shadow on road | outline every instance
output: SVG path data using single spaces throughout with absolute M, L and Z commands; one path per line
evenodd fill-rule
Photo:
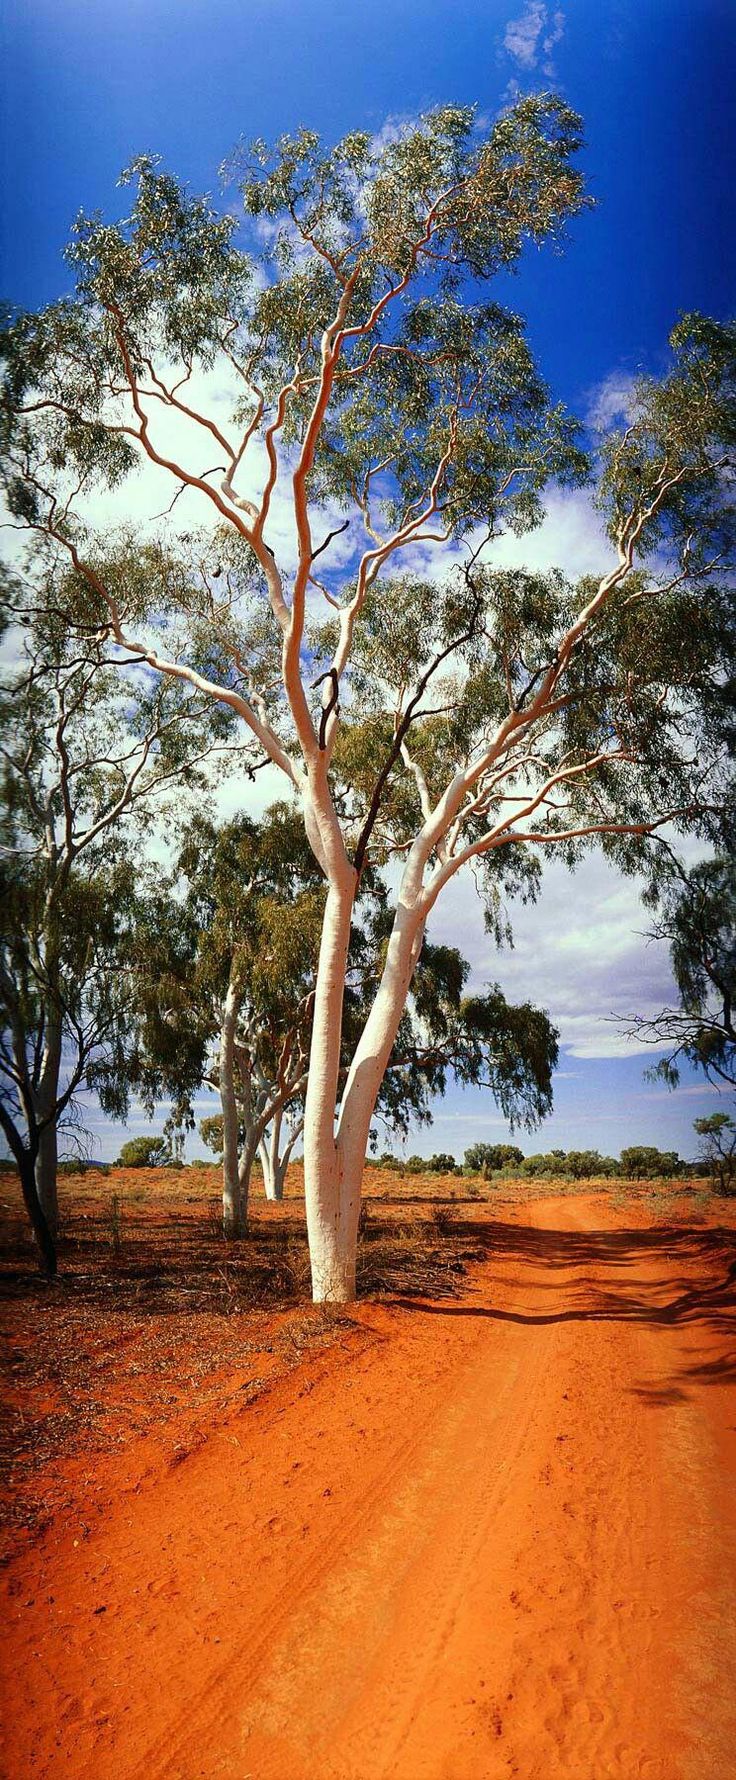
M 496 1222 L 472 1228 L 484 1245 L 488 1261 L 514 1267 L 514 1296 L 521 1291 L 533 1300 L 551 1292 L 562 1302 L 552 1311 L 540 1306 L 526 1310 L 504 1305 L 503 1272 L 499 1273 L 499 1301 L 466 1301 L 460 1304 L 414 1303 L 398 1298 L 429 1315 L 478 1317 L 529 1325 L 582 1321 L 627 1321 L 666 1325 L 706 1322 L 711 1326 L 731 1326 L 736 1304 L 736 1259 L 734 1233 L 726 1228 L 695 1229 L 681 1225 L 660 1225 L 657 1229 L 590 1232 L 547 1231 Z M 723 1360 L 691 1369 L 704 1379 L 736 1375 L 736 1361 Z M 494 1273 L 484 1278 L 482 1293 L 493 1292 Z M 643 1265 L 646 1271 L 643 1277 L 636 1270 Z M 561 1272 L 571 1276 L 563 1282 Z

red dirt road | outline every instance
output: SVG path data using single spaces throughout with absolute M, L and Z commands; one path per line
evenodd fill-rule
M 734 1771 L 735 1359 L 727 1344 L 734 1268 L 703 1230 L 664 1226 L 600 1198 L 544 1200 L 497 1229 L 495 1254 L 455 1303 L 362 1307 L 335 1344 L 250 1407 L 227 1414 L 185 1462 L 148 1477 L 122 1470 L 87 1538 L 75 1526 L 58 1527 L 8 1567 L 6 1774 L 89 1780 L 556 1780 L 727 1780 Z

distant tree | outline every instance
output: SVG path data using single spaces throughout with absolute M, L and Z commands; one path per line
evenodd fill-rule
M 445 885 L 473 860 L 494 919 L 503 887 L 531 895 L 545 852 L 573 863 L 594 836 L 629 866 L 665 822 L 707 829 L 723 787 L 706 720 L 722 678 L 730 608 L 723 574 L 734 510 L 727 478 L 734 435 L 734 330 L 690 315 L 673 330 L 671 368 L 639 385 L 632 424 L 603 443 L 595 469 L 609 537 L 596 577 L 497 568 L 485 546 L 508 527 L 520 535 L 540 518 L 547 485 L 579 482 L 587 471 L 574 426 L 548 395 L 516 316 L 486 295 L 487 282 L 517 264 L 526 245 L 554 241 L 586 202 L 577 162 L 581 121 L 559 97 L 525 96 L 487 127 L 469 109 L 446 106 L 385 137 L 352 131 L 329 153 L 311 131 L 256 146 L 240 172 L 248 238 L 144 155 L 123 175 L 134 196 L 126 218 L 80 217 L 71 251 L 77 294 L 37 316 L 14 317 L 5 333 L 6 491 L 16 522 L 56 538 L 82 576 L 121 661 L 193 686 L 238 714 L 245 731 L 297 795 L 326 887 L 305 1099 L 305 1189 L 315 1299 L 344 1301 L 353 1297 L 362 1172 L 379 1092 L 396 1040 L 429 917 Z M 222 528 L 196 546 L 203 566 L 196 600 L 182 600 L 187 635 L 140 625 L 135 604 L 109 588 L 83 501 L 95 478 L 119 483 L 144 458 L 171 476 L 172 500 L 186 489 Z M 401 860 L 394 918 L 377 985 L 343 1083 L 345 998 L 352 928 L 363 872 Z M 417 559 L 447 545 L 444 574 L 399 571 L 409 549 Z M 158 422 L 177 420 L 176 456 Z M 235 392 L 228 414 L 219 398 L 226 378 Z
M 536 1153 L 525 1157 L 521 1166 L 521 1170 L 524 1175 L 564 1178 L 568 1172 L 565 1153 L 551 1152 L 549 1153 Z
M 510 1144 L 494 1144 L 478 1143 L 471 1146 L 465 1151 L 464 1166 L 468 1171 L 488 1173 L 521 1165 L 524 1159 L 523 1153 L 517 1146 Z
M 694 1129 L 701 1138 L 700 1154 L 722 1193 L 736 1192 L 736 1123 L 731 1116 L 721 1111 L 694 1121 Z
M 203 766 L 225 736 L 225 724 L 194 689 L 158 679 L 122 678 L 88 609 L 86 582 L 69 571 L 65 554 L 37 551 L 20 571 L 0 579 L 0 627 L 7 638 L 0 678 L 0 904 L 0 1127 L 20 1172 L 25 1203 L 45 1268 L 54 1272 L 58 1216 L 57 1164 L 60 1133 L 74 1143 L 79 1093 L 94 1089 L 106 1111 L 120 1115 L 125 1109 L 130 1028 L 127 988 L 135 969 L 135 946 L 147 892 L 140 845 L 166 795 L 176 787 L 179 801 L 200 782 Z M 174 566 L 158 552 L 129 557 L 123 549 L 105 560 L 106 578 L 145 608 L 148 600 L 164 607 Z
M 654 1146 L 637 1145 L 622 1149 L 620 1157 L 620 1169 L 623 1176 L 630 1179 L 643 1179 L 677 1175 L 680 1166 L 679 1155 L 675 1152 L 663 1152 Z
M 440 1152 L 432 1155 L 426 1160 L 425 1165 L 427 1172 L 441 1174 L 453 1174 L 459 1169 L 455 1158 L 451 1153 Z
M 589 1150 L 581 1151 L 571 1150 L 566 1153 L 564 1160 L 566 1173 L 573 1179 L 589 1179 L 605 1176 L 616 1171 L 616 1165 L 613 1159 L 604 1157 L 596 1150 Z
M 205 1141 L 223 1158 L 223 1230 L 227 1237 L 243 1236 L 247 1227 L 250 1184 L 254 1160 L 260 1155 L 267 1195 L 279 1198 L 288 1157 L 301 1128 L 300 1098 L 305 1088 L 315 963 L 324 901 L 323 876 L 306 842 L 301 819 L 284 805 L 277 805 L 258 822 L 244 816 L 220 825 L 201 812 L 180 828 L 178 852 L 170 876 L 162 883 L 158 921 L 150 926 L 148 967 L 140 978 L 139 1041 L 130 1078 L 149 1106 L 164 1096 L 172 1100 L 171 1127 L 194 1125 L 193 1102 L 203 1082 L 219 1094 L 221 1110 L 215 1121 L 207 1121 Z M 293 1116 L 293 1129 L 285 1147 L 281 1140 L 283 1122 Z M 177 906 L 177 921 L 171 922 L 171 904 Z
M 165 1137 L 140 1135 L 125 1142 L 122 1146 L 116 1165 L 125 1168 L 143 1167 L 148 1168 L 165 1165 L 170 1159 L 171 1152 Z

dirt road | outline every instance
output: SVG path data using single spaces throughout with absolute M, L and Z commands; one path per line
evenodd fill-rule
M 736 1362 L 727 1340 L 734 1279 L 723 1231 L 651 1224 L 601 1200 L 549 1199 L 495 1230 L 495 1254 L 460 1301 L 419 1307 L 365 1305 L 334 1347 L 249 1408 L 227 1415 L 200 1449 L 159 1477 L 127 1479 L 86 1538 L 77 1527 L 54 1532 L 10 1569 L 8 1774 L 119 1780 L 545 1780 L 725 1780 L 734 1772 L 734 1470 Z

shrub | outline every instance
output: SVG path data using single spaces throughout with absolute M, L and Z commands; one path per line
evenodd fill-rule
M 464 1157 L 464 1168 L 470 1172 L 482 1172 L 484 1176 L 488 1173 L 505 1169 L 513 1165 L 521 1165 L 524 1160 L 523 1153 L 517 1146 L 510 1144 L 493 1144 L 477 1143 L 466 1150 Z
M 679 1167 L 679 1155 L 675 1152 L 662 1152 L 654 1146 L 628 1146 L 621 1151 L 620 1170 L 625 1177 L 635 1179 L 659 1178 L 677 1174 Z
M 166 1140 L 159 1136 L 140 1136 L 129 1140 L 122 1146 L 117 1165 L 128 1168 L 163 1166 L 170 1161 L 170 1153 Z
M 572 1179 L 590 1179 L 608 1172 L 606 1162 L 610 1159 L 604 1159 L 599 1152 L 594 1150 L 584 1151 L 573 1151 L 567 1153 L 565 1160 L 565 1170 Z
M 564 1178 L 568 1173 L 567 1162 L 563 1152 L 552 1152 L 535 1154 L 524 1159 L 522 1169 L 523 1175 L 539 1176 L 555 1178 Z

